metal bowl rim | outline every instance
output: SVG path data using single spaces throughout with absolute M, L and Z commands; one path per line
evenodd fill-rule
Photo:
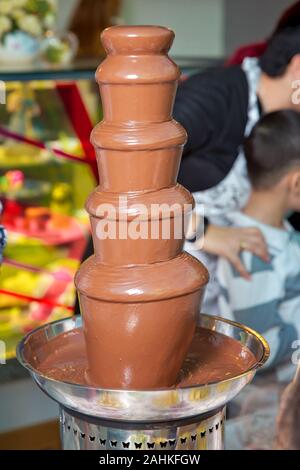
M 38 376 L 53 384 L 69 386 L 77 388 L 82 390 L 87 389 L 99 392 L 112 393 L 123 393 L 125 392 L 130 394 L 143 393 L 149 395 L 165 393 L 169 393 L 173 391 L 181 391 L 203 388 L 232 382 L 242 378 L 252 372 L 254 372 L 264 364 L 268 359 L 270 355 L 270 349 L 268 344 L 264 337 L 251 328 L 234 321 L 217 316 L 212 316 L 201 312 L 201 316 L 215 320 L 218 322 L 226 323 L 234 327 L 247 332 L 250 335 L 260 342 L 263 349 L 262 356 L 253 366 L 242 373 L 221 381 L 208 382 L 204 384 L 196 384 L 182 387 L 151 389 L 140 389 L 136 390 L 130 389 L 117 389 L 101 388 L 80 384 L 76 384 L 72 382 L 60 381 L 51 378 L 40 372 L 28 363 L 24 356 L 23 352 L 26 341 L 33 335 L 39 331 L 44 329 L 48 326 L 66 322 L 70 320 L 74 321 L 80 317 L 73 316 L 47 323 L 37 328 L 26 334 L 18 344 L 16 350 L 17 358 L 21 365 L 26 368 L 29 372 L 35 376 Z

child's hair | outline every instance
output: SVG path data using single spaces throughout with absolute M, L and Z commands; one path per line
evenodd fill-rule
M 300 166 L 300 113 L 292 110 L 281 110 L 264 115 L 256 124 L 253 128 L 249 136 L 245 139 L 244 148 L 247 163 L 249 178 L 254 189 L 267 189 L 277 184 L 284 175 L 292 168 L 296 166 Z

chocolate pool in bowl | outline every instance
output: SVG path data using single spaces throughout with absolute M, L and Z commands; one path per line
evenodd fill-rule
M 173 385 L 175 387 L 188 387 L 218 382 L 243 374 L 257 363 L 257 359 L 249 349 L 238 341 L 221 333 L 204 328 L 198 328 L 192 342 L 181 369 Z M 81 327 L 69 332 L 61 334 L 49 342 L 45 351 L 45 359 L 39 363 L 37 368 L 40 373 L 51 379 L 84 385 L 88 385 L 87 372 L 89 367 L 86 352 L 85 340 Z M 144 369 L 151 369 L 151 357 L 144 364 Z M 105 388 L 106 384 L 105 379 L 99 386 Z

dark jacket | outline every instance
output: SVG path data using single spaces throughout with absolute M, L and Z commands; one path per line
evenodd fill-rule
M 238 149 L 243 142 L 245 129 L 247 123 L 248 97 L 248 83 L 244 71 L 238 66 L 230 66 L 211 69 L 203 73 L 195 74 L 179 85 L 175 102 L 173 116 L 186 130 L 188 134 L 188 140 L 184 150 L 178 181 L 192 192 L 203 190 L 213 187 L 225 177 L 230 170 L 238 154 Z

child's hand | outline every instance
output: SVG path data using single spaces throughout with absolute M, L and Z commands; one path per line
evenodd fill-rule
M 244 250 L 249 251 L 267 262 L 270 260 L 266 243 L 264 237 L 259 229 L 255 227 L 244 228 L 234 227 L 224 227 L 212 225 L 210 224 L 205 234 L 203 248 L 206 252 L 226 258 L 240 274 L 245 279 L 250 280 L 251 277 L 245 268 L 239 256 L 240 252 Z

